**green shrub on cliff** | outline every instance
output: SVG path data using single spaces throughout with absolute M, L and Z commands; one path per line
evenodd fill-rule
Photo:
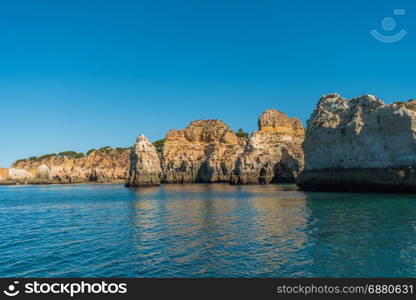
M 240 137 L 248 139 L 249 136 L 247 132 L 245 132 L 241 127 L 236 134 L 239 138 Z
M 38 161 L 50 158 L 51 157 L 57 156 L 57 154 L 55 153 L 50 153 L 52 154 L 47 154 L 37 157 L 37 159 Z
M 84 153 L 80 152 L 79 153 L 74 151 L 66 151 L 58 153 L 58 156 L 65 157 L 63 156 L 70 158 L 81 158 L 85 156 Z
M 16 164 L 18 163 L 30 161 L 33 162 L 39 162 L 46 159 L 53 157 L 65 157 L 69 158 L 76 159 L 82 158 L 91 154 L 92 152 L 97 151 L 103 152 L 103 153 L 112 155 L 119 155 L 131 148 L 124 148 L 120 147 L 116 148 L 113 148 L 109 146 L 105 146 L 97 150 L 98 149 L 91 149 L 85 154 L 81 152 L 78 152 L 70 150 L 57 153 L 55 153 L 45 154 L 38 157 L 36 156 L 28 157 L 30 158 L 16 160 L 14 163 Z
M 40 158 L 36 156 L 33 156 L 28 158 L 16 160 L 14 163 L 16 164 L 18 163 L 31 161 L 29 162 L 36 162 L 40 160 Z
M 130 148 L 116 147 L 115 149 L 117 153 L 117 154 L 121 154 Z
M 161 152 L 163 148 L 164 142 L 165 144 L 165 140 L 164 138 L 153 142 L 152 144 L 153 144 L 158 152 Z
M 38 156 L 33 156 L 26 159 L 20 159 L 15 161 L 15 163 L 18 163 L 28 161 L 35 162 L 39 162 L 46 159 L 53 157 L 60 157 L 77 158 L 81 158 L 85 156 L 85 154 L 81 152 L 69 151 L 65 151 L 57 154 L 55 153 L 46 154 L 36 157 Z
M 18 160 L 17 160 L 13 163 L 15 164 L 23 162 L 25 162 L 29 159 L 20 159 Z
M 110 146 L 106 146 L 98 149 L 93 148 L 93 149 L 88 150 L 86 154 L 87 156 L 91 154 L 95 151 L 96 151 L 107 154 L 115 155 L 119 155 L 131 148 L 118 147 L 114 148 L 113 148 Z

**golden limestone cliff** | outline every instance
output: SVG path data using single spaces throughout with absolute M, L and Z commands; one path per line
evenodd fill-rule
M 163 147 L 160 148 L 157 156 L 155 146 L 145 142 L 145 137 L 139 137 L 132 152 L 131 169 L 130 176 L 128 180 L 127 186 L 140 186 L 159 183 L 157 177 L 163 183 L 187 183 L 204 182 L 208 183 L 221 182 L 228 182 L 237 156 L 244 150 L 247 140 L 239 136 L 220 120 L 199 120 L 190 123 L 185 129 L 181 130 L 174 129 L 169 131 L 164 140 Z
M 247 142 L 245 138 L 238 137 L 234 131 L 229 128 L 226 124 L 218 120 L 199 120 L 190 123 L 184 130 L 173 130 L 169 131 L 165 139 L 161 159 L 163 174 L 163 182 L 168 183 L 218 182 L 228 182 L 237 157 L 243 150 Z
M 349 100 L 343 98 L 337 94 L 331 94 L 322 97 L 307 124 L 306 136 L 303 147 L 305 152 L 305 169 L 296 182 L 303 189 L 308 190 L 337 191 L 416 192 L 416 101 L 400 102 L 386 105 L 379 99 L 371 95 L 366 95 Z
M 113 149 L 109 147 L 102 148 L 104 149 L 91 151 L 87 156 L 79 157 L 74 157 L 72 153 L 57 155 L 53 154 L 38 158 L 34 158 L 17 161 L 7 171 L 3 171 L 0 176 L 3 178 L 3 182 L 26 184 L 72 183 L 82 183 L 95 182 L 99 183 L 110 182 L 124 182 L 127 176 L 130 163 L 129 160 L 130 149 Z
M 303 153 L 301 147 L 304 135 L 304 131 L 301 122 L 297 119 L 289 118 L 284 114 L 275 110 L 268 110 L 259 118 L 259 131 L 254 132 L 249 140 L 243 135 L 238 135 L 222 121 L 216 120 L 200 120 L 192 122 L 183 130 L 170 130 L 164 140 L 163 146 L 158 150 L 160 155 L 156 156 L 156 149 L 147 144 L 145 151 L 142 145 L 144 138 L 138 139 L 132 153 L 131 170 L 127 186 L 139 186 L 157 184 L 160 176 L 160 183 L 202 183 L 229 182 L 235 184 L 265 184 L 273 182 L 293 182 L 296 177 L 303 167 Z M 156 166 L 160 165 L 160 169 Z
M 266 110 L 260 117 L 258 122 L 259 130 L 254 132 L 251 136 L 245 151 L 238 156 L 230 182 L 234 184 L 265 184 L 281 182 L 293 182 L 303 168 L 304 162 L 303 153 L 301 145 L 304 138 L 304 130 L 300 120 L 295 118 L 290 118 L 285 114 L 276 110 Z

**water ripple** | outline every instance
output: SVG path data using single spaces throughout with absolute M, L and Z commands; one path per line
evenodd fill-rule
M 416 276 L 416 214 L 416 197 L 412 195 L 342 194 L 303 193 L 291 185 L 246 186 L 202 185 L 171 185 L 130 191 L 121 185 L 93 185 L 0 187 L 0 274 L 4 277 L 403 277 Z

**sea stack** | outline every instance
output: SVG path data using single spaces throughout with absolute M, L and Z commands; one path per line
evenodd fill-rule
M 299 119 L 294 118 L 290 118 L 285 114 L 276 110 L 266 110 L 260 117 L 258 121 L 259 130 L 252 133 L 245 151 L 239 155 L 232 175 L 230 181 L 233 184 L 265 184 L 283 182 L 293 182 L 303 168 L 304 162 L 302 147 L 301 147 L 304 137 L 304 129 Z
M 246 138 L 237 136 L 236 133 L 223 122 L 219 120 L 199 120 L 191 122 L 184 130 L 178 130 L 174 129 L 169 131 L 165 139 L 161 156 L 162 156 L 163 183 L 185 183 L 204 182 L 208 183 L 217 182 L 228 182 L 236 160 L 238 156 L 244 149 L 247 142 Z
M 379 99 L 371 95 L 366 95 L 350 100 L 345 99 L 337 94 L 331 94 L 322 97 L 307 124 L 305 140 L 303 146 L 305 154 L 305 169 L 298 178 L 297 183 L 303 190 L 365 192 L 416 192 L 416 101 L 400 102 L 386 105 Z
M 129 175 L 126 186 L 131 187 L 138 187 L 159 185 L 161 181 L 161 164 L 160 159 L 155 147 L 143 134 L 138 137 L 130 155 L 130 166 Z

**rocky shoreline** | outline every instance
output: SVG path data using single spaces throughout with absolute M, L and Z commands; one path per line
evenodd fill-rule
M 303 155 L 301 144 L 305 133 L 300 120 L 291 118 L 276 110 L 267 110 L 258 119 L 259 129 L 249 136 L 241 130 L 236 132 L 220 120 L 198 120 L 192 122 L 183 130 L 171 129 L 163 140 L 151 144 L 143 134 L 139 136 L 134 146 L 128 149 L 116 149 L 105 147 L 99 150 L 90 151 L 87 155 L 70 151 L 17 161 L 11 167 L 0 172 L 0 184 L 53 184 L 125 182 L 128 187 L 139 187 L 155 185 L 163 183 L 220 183 L 243 184 L 263 184 L 283 182 L 293 182 L 303 168 Z
M 126 183 L 126 187 L 142 187 L 162 184 L 193 183 L 218 183 L 241 184 L 295 183 L 304 191 L 356 192 L 416 192 L 416 100 L 386 104 L 374 96 L 365 95 L 349 100 L 337 94 L 330 94 L 321 97 L 307 124 L 306 131 L 299 119 L 289 117 L 282 112 L 273 109 L 265 111 L 258 119 L 258 130 L 249 135 L 241 131 L 235 132 L 221 120 L 199 120 L 191 122 L 185 129 L 171 129 L 163 139 L 152 143 L 144 135 L 140 135 L 132 148 L 116 148 L 106 147 L 83 154 L 70 151 L 17 161 L 8 169 L 0 169 L 0 184 L 60 184 L 83 183 Z

